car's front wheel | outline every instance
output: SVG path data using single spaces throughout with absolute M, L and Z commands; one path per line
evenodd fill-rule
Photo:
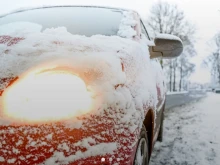
M 144 125 L 143 125 L 140 133 L 140 137 L 138 143 L 138 144 L 135 156 L 134 165 L 149 165 L 148 160 L 149 151 L 148 142 L 147 133 Z
M 163 135 L 164 121 L 164 110 L 162 113 L 161 119 L 161 123 L 159 132 L 157 140 L 160 142 L 164 141 L 163 140 Z

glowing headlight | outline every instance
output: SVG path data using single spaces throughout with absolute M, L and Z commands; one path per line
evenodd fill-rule
M 24 120 L 25 121 L 31 121 L 35 122 L 42 121 L 49 121 L 60 120 L 78 116 L 87 113 L 91 110 L 91 106 L 92 102 L 90 94 L 87 90 L 85 83 L 78 77 L 74 75 L 67 72 L 59 71 L 49 71 L 45 72 L 36 74 L 30 74 L 26 76 L 22 79 L 15 83 L 6 90 L 3 94 L 3 105 L 4 115 L 5 115 L 11 118 Z

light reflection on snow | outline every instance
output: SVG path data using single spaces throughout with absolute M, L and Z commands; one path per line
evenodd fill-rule
M 90 94 L 87 90 L 86 86 L 83 80 L 76 76 L 66 71 L 54 70 L 56 71 L 48 71 L 39 73 L 35 72 L 29 73 L 22 78 L 11 86 L 4 92 L 3 97 L 3 107 L 4 115 L 10 118 L 19 119 L 21 120 L 35 122 L 50 121 L 66 119 L 88 113 L 91 109 L 92 101 Z

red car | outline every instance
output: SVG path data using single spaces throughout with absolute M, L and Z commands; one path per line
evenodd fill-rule
M 180 55 L 183 49 L 181 40 L 177 37 L 169 35 L 159 35 L 152 41 L 140 17 L 135 11 L 113 8 L 81 6 L 53 6 L 24 10 L 0 16 L 0 155 L 0 164 L 27 165 L 33 164 L 52 165 L 58 164 L 85 165 L 101 164 L 106 165 L 147 165 L 155 142 L 162 139 L 163 114 L 165 103 L 165 94 L 166 90 L 162 68 L 158 60 L 160 58 L 172 58 Z

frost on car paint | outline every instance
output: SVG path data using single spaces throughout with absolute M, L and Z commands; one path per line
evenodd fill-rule
M 1 125 L 0 136 L 0 163 L 25 164 L 33 163 L 52 164 L 64 164 L 71 163 L 76 164 L 88 161 L 98 164 L 103 156 L 111 164 L 123 162 L 130 163 L 129 156 L 133 150 L 138 139 L 139 132 L 142 126 L 144 115 L 148 108 L 156 109 L 158 101 L 158 93 L 156 85 L 163 86 L 161 75 L 154 76 L 154 72 L 159 68 L 155 63 L 150 61 L 148 47 L 144 44 L 148 42 L 144 37 L 140 42 L 136 42 L 125 37 L 134 35 L 133 33 L 125 34 L 123 38 L 116 36 L 108 36 L 96 35 L 89 37 L 74 35 L 68 32 L 65 27 L 61 27 L 27 33 L 21 32 L 20 38 L 13 44 L 8 44 L 13 38 L 13 33 L 8 36 L 11 40 L 4 39 L 0 45 L 1 50 L 0 57 L 0 79 L 7 77 L 18 77 L 18 82 L 20 77 L 27 72 L 39 67 L 44 70 L 60 67 L 68 68 L 75 74 L 85 81 L 87 88 L 93 92 L 93 100 L 94 106 L 91 112 L 85 115 L 64 122 L 58 121 L 55 123 L 43 123 L 32 125 L 16 119 L 1 114 L 0 120 Z M 0 88 L 3 91 L 9 84 L 3 83 Z M 2 108 L 4 91 L 0 100 L 1 110 Z M 15 31 L 18 39 L 20 31 Z M 165 91 L 160 91 L 162 97 Z
M 19 37 L 13 37 L 5 35 L 6 36 L 0 36 L 0 44 L 7 44 L 7 46 L 11 46 L 18 43 L 20 41 L 24 39 L 25 38 Z

